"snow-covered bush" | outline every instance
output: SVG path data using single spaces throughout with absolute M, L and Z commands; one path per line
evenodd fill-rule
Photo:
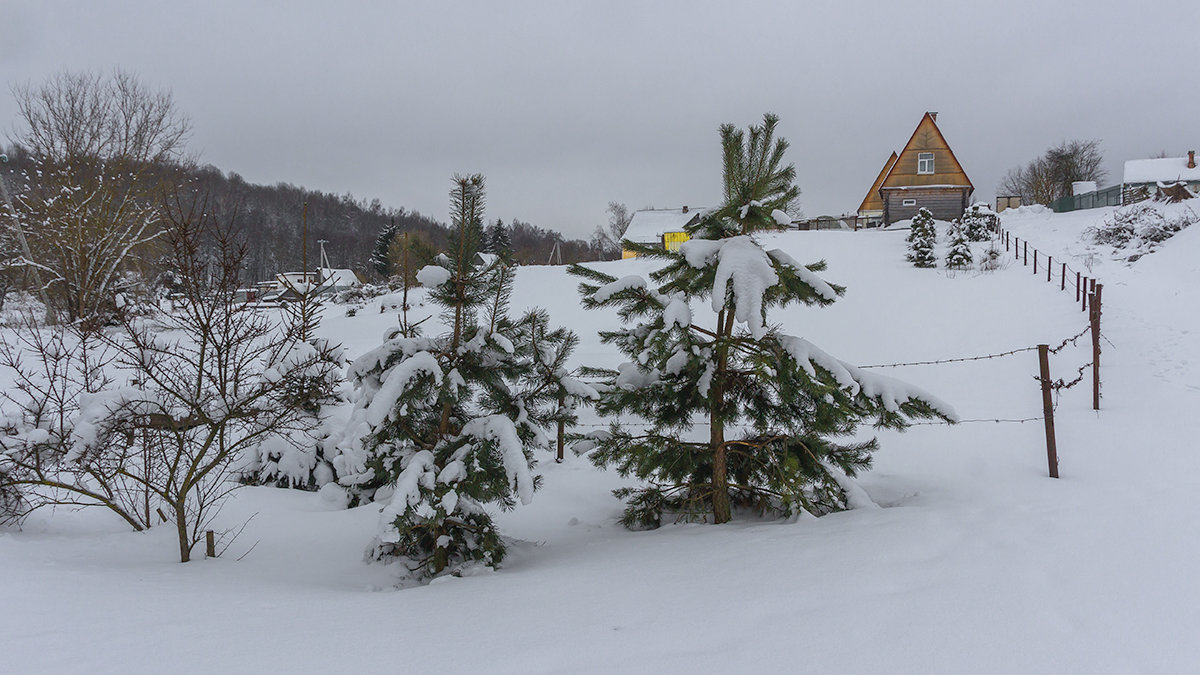
M 908 417 L 953 417 L 953 411 L 919 390 L 846 364 L 799 337 L 782 334 L 767 322 L 768 309 L 794 303 L 821 306 L 832 304 L 844 291 L 817 276 L 824 263 L 801 264 L 780 250 L 763 250 L 754 233 L 775 227 L 774 210 L 784 211 L 797 194 L 792 165 L 781 165 L 786 141 L 772 141 L 777 118 L 768 114 L 748 135 L 730 125 L 721 126 L 726 203 L 687 229 L 692 238 L 676 251 L 629 243 L 639 255 L 662 260 L 665 266 L 649 275 L 619 278 L 576 264 L 569 271 L 583 279 L 580 287 L 585 308 L 613 307 L 626 325 L 600 333 L 603 342 L 615 345 L 629 359 L 614 371 L 594 370 L 606 378 L 597 410 L 615 420 L 605 433 L 592 434 L 578 446 L 596 462 L 645 481 L 644 485 L 615 491 L 627 504 L 622 523 L 633 528 L 658 527 L 667 513 L 684 520 L 730 521 L 734 508 L 792 516 L 805 512 L 818 514 L 849 507 L 848 477 L 868 467 L 876 440 L 840 442 L 867 419 L 882 427 L 903 428 Z M 712 306 L 715 322 L 706 326 L 695 313 L 697 302 Z
M 6 424 L 0 467 L 9 486 L 20 491 L 30 509 L 52 504 L 97 505 L 112 509 L 138 531 L 158 523 L 157 513 L 167 514 L 177 532 L 181 562 L 186 562 L 228 494 L 239 485 L 236 479 L 259 447 L 281 436 L 296 438 L 313 430 L 311 416 L 302 406 L 303 391 L 314 382 L 324 382 L 337 367 L 304 337 L 304 330 L 286 313 L 282 322 L 273 315 L 244 310 L 235 297 L 244 249 L 226 223 L 220 223 L 206 203 L 168 209 L 161 241 L 181 285 L 182 302 L 178 310 L 150 318 L 123 316 L 119 329 L 106 331 L 89 340 L 85 335 L 51 333 L 51 340 L 30 336 L 28 344 L 49 371 L 45 377 L 17 375 L 29 388 L 20 388 L 20 420 Z M 95 340 L 106 352 L 101 360 L 115 379 L 112 383 L 98 381 L 95 356 L 81 350 Z M 215 266 L 203 246 L 217 253 Z
M 945 260 L 945 264 L 948 269 L 966 269 L 972 266 L 974 259 L 963 225 L 955 221 L 948 230 L 948 237 L 950 244 Z
M 922 207 L 912 219 L 910 232 L 906 239 L 909 245 L 909 252 L 905 258 L 917 267 L 922 268 L 931 268 L 937 266 L 937 258 L 934 250 L 937 238 L 937 233 L 933 215 L 926 209 Z
M 963 233 L 968 241 L 975 242 L 986 241 L 999 229 L 999 217 L 986 202 L 977 202 L 969 207 L 964 213 L 959 221 L 962 227 Z
M 1200 219 L 1190 207 L 1177 207 L 1151 201 L 1146 201 L 1118 208 L 1099 225 L 1089 228 L 1084 233 L 1093 243 L 1111 246 L 1116 249 L 1113 256 L 1135 260 L 1141 255 L 1153 251 L 1156 246 Z
M 354 360 L 350 373 L 355 385 L 354 408 L 335 462 L 340 481 L 358 501 L 374 500 L 383 504 L 379 535 L 370 551 L 374 558 L 401 562 L 416 579 L 459 572 L 473 565 L 496 566 L 505 555 L 505 546 L 486 506 L 509 507 L 530 501 L 541 478 L 534 475 L 534 451 L 550 447 L 549 429 L 559 422 L 574 422 L 574 405 L 563 401 L 596 396 L 593 390 L 566 373 L 566 361 L 577 339 L 567 329 L 550 329 L 545 312 L 532 312 L 515 321 L 507 315 L 514 271 L 496 256 L 478 253 L 482 218 L 483 178 L 456 177 L 450 252 L 416 275 L 428 288 L 428 300 L 441 308 L 441 334 L 424 336 L 412 326 L 391 330 L 383 345 Z

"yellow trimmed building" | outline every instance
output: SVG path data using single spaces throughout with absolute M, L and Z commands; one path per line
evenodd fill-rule
M 635 212 L 622 238 L 639 244 L 662 246 L 666 250 L 677 250 L 679 246 L 690 238 L 684 229 L 698 220 L 707 211 L 703 209 L 692 209 L 685 206 L 679 209 L 643 209 Z M 622 258 L 636 257 L 635 253 L 627 249 L 623 253 Z

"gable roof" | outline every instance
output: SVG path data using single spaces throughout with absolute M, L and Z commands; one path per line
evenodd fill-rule
M 938 127 L 935 120 L 936 113 L 926 112 L 881 184 L 879 190 L 913 187 L 966 187 L 973 191 L 973 186 Z M 920 152 L 932 152 L 934 156 L 934 174 L 918 174 L 918 156 Z
M 1130 160 L 1124 163 L 1123 184 L 1156 183 L 1172 183 L 1180 181 L 1200 181 L 1200 162 L 1195 168 L 1187 169 L 1187 157 L 1167 158 Z
M 878 190 L 897 160 L 898 155 L 893 151 L 876 178 L 863 200 L 858 209 L 859 212 L 870 211 L 883 211 L 883 203 Z
M 356 275 L 351 269 L 319 268 L 318 273 L 321 282 L 335 288 L 340 288 L 361 285 Z
M 661 242 L 663 233 L 684 231 L 684 227 L 703 215 L 708 209 L 689 209 L 685 212 L 681 209 L 646 209 L 635 212 L 622 238 L 638 243 L 651 244 Z

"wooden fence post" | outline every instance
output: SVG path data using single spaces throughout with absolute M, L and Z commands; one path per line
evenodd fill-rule
M 1047 282 L 1052 282 L 1052 267 L 1053 257 L 1048 255 L 1046 264 L 1047 272 Z
M 1083 311 L 1087 311 L 1088 307 L 1088 279 L 1085 275 L 1083 278 L 1083 284 L 1082 303 L 1081 307 Z
M 1091 305 L 1091 326 L 1093 353 L 1092 367 L 1093 375 L 1093 409 L 1098 411 L 1100 406 L 1100 333 L 1102 284 L 1096 284 Z
M 1023 265 L 1028 265 L 1028 241 L 1026 240 L 1023 246 Z M 1035 256 L 1036 254 L 1036 248 L 1035 250 Z
M 205 531 L 206 551 L 206 556 L 210 558 L 216 557 L 215 546 L 215 538 L 214 531 L 210 530 Z
M 1053 478 L 1059 478 L 1053 412 L 1052 392 L 1048 359 L 1049 346 L 1041 343 L 1038 347 L 1039 366 L 1045 428 L 1047 457 L 1049 476 Z
M 1080 287 L 1081 275 L 1077 270 L 1075 280 L 1075 294 L 1076 296 L 1075 301 L 1078 302 L 1080 301 L 1080 295 L 1081 285 Z
M 1062 265 L 1061 284 L 1060 291 L 1065 291 L 1066 275 L 1066 264 L 1065 262 L 1060 265 Z
M 1038 264 L 1038 252 L 1036 248 L 1034 249 L 1033 270 L 1033 274 L 1037 276 Z

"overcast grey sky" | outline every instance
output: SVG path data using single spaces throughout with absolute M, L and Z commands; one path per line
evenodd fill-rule
M 767 110 L 779 114 L 802 191 L 801 207 L 808 216 L 854 211 L 891 150 L 900 150 L 925 111 L 939 111 L 939 125 L 976 187 L 976 198 L 990 200 L 1003 173 L 1064 139 L 1102 138 L 1111 180 L 1118 180 L 1123 160 L 1200 148 L 1200 88 L 1196 84 L 1200 2 L 924 1 L 728 3 L 692 2 L 133 2 L 0 0 L 0 77 L 6 85 L 39 81 L 58 70 L 126 68 L 150 84 L 170 88 L 195 127 L 190 147 L 205 162 L 260 183 L 286 182 L 409 208 L 445 220 L 451 174 L 482 171 L 488 178 L 489 218 L 519 219 L 581 237 L 603 221 L 611 199 L 635 207 L 715 204 L 720 188 L 719 124 L 755 124 Z M 1 92 L 0 121 L 7 132 L 15 123 L 12 95 Z

